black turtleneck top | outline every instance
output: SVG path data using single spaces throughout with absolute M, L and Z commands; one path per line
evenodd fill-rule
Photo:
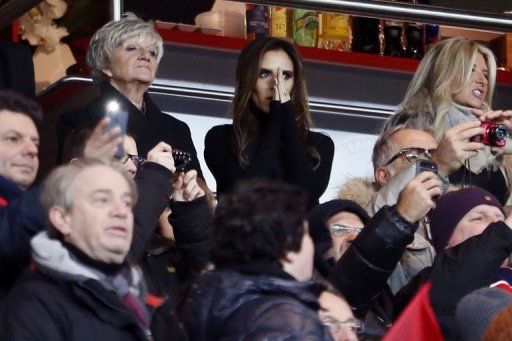
M 230 190 L 239 180 L 259 178 L 284 181 L 305 190 L 310 196 L 310 208 L 315 206 L 328 185 L 334 153 L 334 144 L 331 138 L 318 132 L 310 132 L 305 140 L 299 133 L 290 102 L 282 104 L 274 100 L 270 105 L 270 110 L 268 114 L 256 109 L 254 105 L 250 105 L 252 112 L 259 121 L 260 133 L 248 146 L 246 151 L 249 159 L 249 165 L 245 168 L 240 165 L 237 152 L 233 151 L 232 144 L 234 137 L 233 125 L 226 125 L 216 126 L 209 130 L 205 139 L 205 149 L 204 154 L 207 165 L 216 179 L 218 195 Z M 319 154 L 321 160 L 319 166 L 314 170 L 315 162 L 307 152 L 308 147 L 314 147 Z
M 110 100 L 114 99 L 120 104 L 121 108 L 129 112 L 127 131 L 136 141 L 139 155 L 146 157 L 148 152 L 158 143 L 162 141 L 168 144 L 173 148 L 191 153 L 193 160 L 191 166 L 192 169 L 196 169 L 201 178 L 202 174 L 198 160 L 196 150 L 193 144 L 189 127 L 186 123 L 160 111 L 147 93 L 143 94 L 146 105 L 146 111 L 144 114 L 123 95 L 107 82 L 101 85 L 101 92 L 100 96 L 91 102 L 83 109 L 66 113 L 60 116 L 57 125 L 57 131 L 59 147 L 59 161 L 61 157 L 62 148 L 69 133 L 74 129 L 91 126 L 95 125 L 104 116 L 106 105 Z

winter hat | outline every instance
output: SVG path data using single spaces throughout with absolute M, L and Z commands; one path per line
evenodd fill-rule
M 335 199 L 319 205 L 314 208 L 309 212 L 307 217 L 309 225 L 309 232 L 315 246 L 314 259 L 315 268 L 322 276 L 327 277 L 329 274 L 331 266 L 324 258 L 324 253 L 331 248 L 333 244 L 329 229 L 326 221 L 336 214 L 342 212 L 349 212 L 358 216 L 362 221 L 366 225 L 370 218 L 368 214 L 361 206 L 350 200 Z
M 508 307 L 499 312 L 491 321 L 488 328 L 486 332 L 483 336 L 483 341 L 505 341 L 512 340 L 512 306 L 508 306 Z
M 432 245 L 438 253 L 443 251 L 460 220 L 473 208 L 480 205 L 488 205 L 497 207 L 506 215 L 503 207 L 494 195 L 483 189 L 478 187 L 462 188 L 456 191 L 449 192 L 441 196 L 436 202 L 436 208 L 428 213 L 430 225 L 430 229 L 432 240 Z
M 506 308 L 512 305 L 512 294 L 498 288 L 490 288 L 486 287 L 472 292 L 461 299 L 457 306 L 455 317 L 459 335 L 462 340 L 481 340 L 486 332 L 494 317 Z

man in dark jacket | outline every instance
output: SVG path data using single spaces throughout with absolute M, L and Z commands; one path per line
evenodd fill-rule
M 310 230 L 315 237 L 315 251 L 321 253 L 315 256 L 315 265 L 323 274 L 345 297 L 351 306 L 356 317 L 365 319 L 365 333 L 375 335 L 383 335 L 393 321 L 393 297 L 386 282 L 403 254 L 407 245 L 411 242 L 418 227 L 418 222 L 431 208 L 435 207 L 433 198 L 441 194 L 441 182 L 433 172 L 422 172 L 407 184 L 400 194 L 396 205 L 383 207 L 371 220 L 361 207 L 349 200 L 334 200 L 318 206 L 309 213 Z M 338 243 L 339 252 L 328 252 L 336 244 L 337 233 L 351 239 L 348 247 Z M 323 262 L 320 256 L 328 256 L 333 253 L 336 258 Z M 359 227 L 364 222 L 363 230 Z
M 309 280 L 313 270 L 313 245 L 305 221 L 307 199 L 302 192 L 286 184 L 275 182 L 254 181 L 240 184 L 235 190 L 221 199 L 215 213 L 214 224 L 216 241 L 212 253 L 212 259 L 215 269 L 204 273 L 193 286 L 186 301 L 183 314 L 184 325 L 192 340 L 243 339 L 298 339 L 330 340 L 331 336 L 320 320 L 317 313 L 319 307 L 318 298 L 324 287 Z
M 44 218 L 39 202 L 39 188 L 30 188 L 38 171 L 39 162 L 38 158 L 39 136 L 37 128 L 42 119 L 42 113 L 39 105 L 32 100 L 15 93 L 7 91 L 0 91 L 0 275 L 0 303 L 22 269 L 27 265 L 30 258 L 30 250 L 29 241 L 32 236 L 43 229 Z
M 0 329 L 7 340 L 131 340 L 160 339 L 164 336 L 176 338 L 176 326 L 167 319 L 159 317 L 166 312 L 159 308 L 161 302 L 147 292 L 140 270 L 126 261 L 131 245 L 134 223 L 132 208 L 137 199 L 137 190 L 134 182 L 115 162 L 87 159 L 55 169 L 46 181 L 41 197 L 50 223 L 49 229 L 38 234 L 31 242 L 35 270 L 22 277 L 5 301 L 5 307 L 0 318 Z
M 395 302 L 396 314 L 400 313 L 410 301 L 419 288 L 428 281 L 432 282 L 430 294 L 431 302 L 444 334 L 448 338 L 455 338 L 455 309 L 460 299 L 471 292 L 482 287 L 490 285 L 500 279 L 500 275 L 506 273 L 508 269 L 500 269 L 505 260 L 512 252 L 512 231 L 509 227 L 512 223 L 510 215 L 505 221 L 503 208 L 497 199 L 490 193 L 483 189 L 477 188 L 465 188 L 460 190 L 447 193 L 437 200 L 437 208 L 429 213 L 434 247 L 439 251 L 432 266 L 423 270 L 406 286 L 398 293 Z

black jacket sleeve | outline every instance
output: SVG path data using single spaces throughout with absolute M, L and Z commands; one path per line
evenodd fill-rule
M 181 254 L 180 261 L 176 266 L 177 274 L 181 279 L 185 279 L 198 272 L 205 266 L 209 259 L 210 253 L 214 238 L 212 222 L 212 212 L 205 196 L 190 202 L 184 202 L 170 201 L 171 214 L 169 216 L 169 221 L 173 228 L 177 248 Z
M 158 223 L 158 219 L 164 210 L 167 203 L 172 192 L 172 173 L 166 168 L 156 163 L 150 162 L 146 162 L 138 171 L 136 175 L 135 180 L 139 194 L 137 202 L 133 209 L 134 217 L 134 233 L 130 253 L 131 258 L 136 261 L 140 259 L 156 228 Z
M 364 317 L 373 304 L 375 300 L 385 287 L 388 279 L 402 256 L 407 245 L 413 240 L 418 224 L 412 224 L 403 219 L 396 211 L 394 207 L 385 206 L 375 214 L 375 215 L 356 238 L 335 266 L 331 273 L 330 280 L 345 297 L 354 310 L 354 314 L 358 317 Z
M 452 328 L 455 324 L 454 317 L 456 307 L 460 299 L 471 292 L 482 287 L 488 286 L 494 282 L 498 271 L 502 263 L 512 252 L 512 230 L 503 222 L 492 223 L 482 234 L 470 238 L 458 245 L 448 249 L 436 257 L 430 276 L 432 284 L 430 295 L 432 305 L 447 339 L 452 336 Z

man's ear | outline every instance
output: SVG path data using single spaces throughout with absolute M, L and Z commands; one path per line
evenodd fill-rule
M 70 234 L 72 230 L 71 225 L 71 217 L 62 207 L 58 206 L 52 206 L 49 211 L 49 218 L 51 225 L 57 229 L 64 237 Z
M 385 184 L 390 180 L 391 176 L 389 170 L 388 170 L 384 167 L 378 167 L 375 171 L 375 179 L 381 186 Z

